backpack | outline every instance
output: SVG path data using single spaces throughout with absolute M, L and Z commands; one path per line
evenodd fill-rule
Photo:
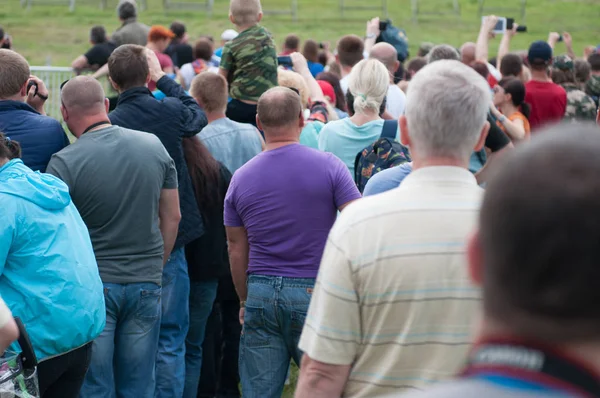
M 382 22 L 387 22 L 385 29 L 381 31 L 380 35 L 376 41 L 379 42 L 384 42 L 388 43 L 394 47 L 397 51 L 398 55 L 398 60 L 403 63 L 409 56 L 409 52 L 408 39 L 405 30 L 397 27 L 393 26 L 390 20 L 384 21 Z
M 411 161 L 410 155 L 408 149 L 399 143 L 395 141 L 398 127 L 397 121 L 393 120 L 386 120 L 384 123 L 381 136 L 377 141 L 365 148 L 356 155 L 354 166 L 355 178 L 355 183 L 362 194 L 367 183 L 372 176 L 379 172 Z

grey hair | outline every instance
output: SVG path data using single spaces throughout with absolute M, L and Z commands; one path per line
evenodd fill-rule
M 379 109 L 387 94 L 390 82 L 389 72 L 385 65 L 378 60 L 374 59 L 369 59 L 361 61 L 354 66 L 349 77 L 349 90 L 354 97 L 354 111 L 357 113 L 365 113 L 366 110 L 371 110 L 379 114 Z
M 405 112 L 411 144 L 411 151 L 418 152 L 421 157 L 443 157 L 461 160 L 468 159 L 478 141 L 481 132 L 486 122 L 491 100 L 489 85 L 476 71 L 458 61 L 442 60 L 425 66 L 412 78 L 407 95 L 407 104 Z
M 433 47 L 430 51 L 427 56 L 428 63 L 430 63 L 441 60 L 453 60 L 460 61 L 460 55 L 458 51 L 453 47 L 449 45 L 445 44 L 440 44 L 442 45 L 437 45 Z

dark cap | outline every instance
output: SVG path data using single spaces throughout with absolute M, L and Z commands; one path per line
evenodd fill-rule
M 532 43 L 529 49 L 528 54 L 528 59 L 530 63 L 538 63 L 538 64 L 542 62 L 547 63 L 552 60 L 552 49 L 548 43 L 544 41 L 537 41 Z
M 184 24 L 178 21 L 176 21 L 171 24 L 170 29 L 175 35 L 175 37 L 180 38 L 182 38 L 186 32 L 186 29 Z

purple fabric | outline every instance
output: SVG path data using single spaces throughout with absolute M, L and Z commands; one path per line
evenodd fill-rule
M 245 227 L 250 245 L 248 274 L 304 278 L 316 278 L 328 234 L 337 216 L 338 207 L 361 197 L 345 164 L 331 153 L 325 153 L 297 144 L 261 153 L 243 166 L 234 174 L 226 197 L 224 215 L 225 225 L 229 227 Z

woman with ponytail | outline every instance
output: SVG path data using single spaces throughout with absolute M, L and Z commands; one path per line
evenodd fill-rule
M 319 150 L 333 153 L 345 163 L 353 176 L 356 155 L 366 147 L 376 141 L 381 135 L 384 122 L 380 115 L 380 108 L 385 99 L 389 85 L 389 73 L 387 69 L 380 61 L 373 59 L 360 61 L 353 69 L 349 77 L 349 90 L 353 97 L 353 104 L 347 104 L 355 111 L 352 117 L 328 123 L 319 134 Z
M 511 139 L 514 143 L 530 139 L 530 125 L 528 120 L 530 109 L 528 104 L 524 102 L 525 98 L 525 86 L 518 78 L 512 77 L 508 77 L 502 79 L 494 88 L 494 95 L 493 104 L 491 108 L 492 113 L 498 121 L 498 125 Z

